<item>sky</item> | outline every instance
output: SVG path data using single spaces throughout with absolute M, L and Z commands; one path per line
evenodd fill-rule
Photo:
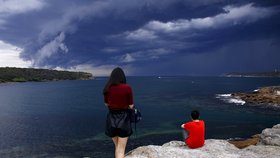
M 225 74 L 231 72 L 255 72 L 280 70 L 280 1 L 275 0 L 142 0 L 0 0 L 0 67 L 27 67 L 90 72 L 95 76 L 108 76 L 115 67 L 122 67 L 126 74 L 131 76 L 172 75 L 213 76 Z

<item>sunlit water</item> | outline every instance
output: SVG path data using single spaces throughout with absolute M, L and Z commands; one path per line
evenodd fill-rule
M 103 103 L 102 90 L 107 78 L 97 78 L 96 80 L 82 81 L 33 82 L 14 84 L 0 84 L 0 157 L 54 157 L 58 156 L 63 157 L 96 157 L 109 158 L 113 157 L 114 151 L 114 147 L 112 141 L 104 135 L 104 124 L 107 111 Z M 189 114 L 191 110 L 198 109 L 201 113 L 201 119 L 205 120 L 206 126 L 206 137 L 210 138 L 225 139 L 238 137 L 243 138 L 259 133 L 265 128 L 271 127 L 275 124 L 280 123 L 280 110 L 276 108 L 267 108 L 263 106 L 257 107 L 246 104 L 242 105 L 227 103 L 216 98 L 216 94 L 225 94 L 233 92 L 248 91 L 252 91 L 258 87 L 276 85 L 280 85 L 280 78 L 239 78 L 205 77 L 129 77 L 128 82 L 132 86 L 134 94 L 134 102 L 143 115 L 143 120 L 137 126 L 137 133 L 132 136 L 129 141 L 127 151 L 142 145 L 155 144 L 161 144 L 173 140 L 181 140 L 180 125 L 189 119 Z

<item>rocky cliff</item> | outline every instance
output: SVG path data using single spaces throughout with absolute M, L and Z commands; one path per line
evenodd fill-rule
M 247 103 L 260 104 L 265 104 L 280 105 L 280 86 L 274 86 L 270 87 L 263 87 L 259 89 L 254 91 L 255 92 L 243 93 L 233 93 L 232 96 L 243 100 Z
M 132 151 L 127 154 L 126 158 L 280 158 L 280 123 L 272 128 L 264 129 L 260 135 L 260 140 L 256 145 L 252 145 L 243 149 L 238 148 L 232 144 L 225 140 L 209 139 L 205 141 L 205 145 L 203 147 L 196 149 L 190 149 L 186 147 L 184 142 L 178 141 L 172 141 L 167 143 L 160 146 L 152 145 L 139 147 Z

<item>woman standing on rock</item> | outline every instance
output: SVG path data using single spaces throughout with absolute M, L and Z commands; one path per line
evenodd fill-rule
M 124 158 L 125 150 L 128 138 L 133 132 L 132 131 L 130 119 L 129 114 L 129 109 L 133 109 L 133 99 L 132 90 L 130 86 L 126 82 L 126 78 L 124 73 L 122 69 L 118 67 L 113 70 L 108 81 L 103 90 L 104 98 L 105 105 L 108 107 L 109 111 L 107 115 L 106 126 L 105 134 L 110 137 L 111 137 L 114 143 L 115 147 L 115 158 Z

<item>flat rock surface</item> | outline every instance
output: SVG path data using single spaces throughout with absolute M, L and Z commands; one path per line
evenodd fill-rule
M 194 149 L 190 149 L 185 146 L 184 142 L 178 141 L 173 141 L 163 145 L 164 146 L 158 146 L 152 145 L 140 147 L 134 150 L 127 154 L 126 158 L 181 158 L 185 157 L 190 158 L 246 158 L 244 157 L 253 158 L 280 158 L 280 147 L 278 146 L 259 145 L 255 146 L 251 146 L 247 148 L 243 149 L 239 149 L 225 140 L 218 140 L 210 139 L 206 140 L 205 144 L 202 148 Z

